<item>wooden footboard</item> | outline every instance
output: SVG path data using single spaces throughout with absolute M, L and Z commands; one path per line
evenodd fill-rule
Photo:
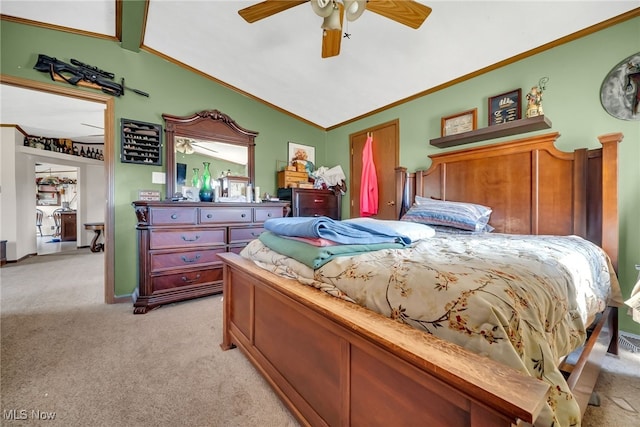
M 508 426 L 521 422 L 532 423 L 545 403 L 548 385 L 513 369 L 355 305 L 330 296 L 292 280 L 281 278 L 232 253 L 221 254 L 224 264 L 224 327 L 222 349 L 229 349 L 237 346 L 261 373 L 302 425 L 412 425 L 417 419 L 424 425 L 471 426 Z

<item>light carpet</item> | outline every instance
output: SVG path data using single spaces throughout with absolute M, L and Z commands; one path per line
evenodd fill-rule
M 77 253 L 36 257 L 0 268 L 1 309 L 1 426 L 44 425 L 39 417 L 55 414 L 45 425 L 83 426 L 297 426 L 295 420 L 239 350 L 221 351 L 222 307 L 220 295 L 166 306 L 142 315 L 133 315 L 132 304 L 107 305 L 103 303 L 103 255 L 81 250 Z

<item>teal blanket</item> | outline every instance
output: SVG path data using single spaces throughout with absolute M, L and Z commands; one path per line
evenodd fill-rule
M 272 250 L 279 253 L 290 257 L 308 266 L 313 269 L 317 269 L 335 257 L 353 255 L 360 253 L 374 251 L 384 249 L 399 249 L 407 247 L 402 243 L 386 243 L 364 244 L 345 245 L 325 246 L 319 247 L 300 241 L 281 237 L 269 231 L 265 231 L 259 235 L 259 239 L 263 244 Z

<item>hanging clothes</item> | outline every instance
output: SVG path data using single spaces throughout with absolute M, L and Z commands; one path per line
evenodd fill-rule
M 372 148 L 373 138 L 371 133 L 367 133 L 367 138 L 362 155 L 362 169 L 360 195 L 360 216 L 363 217 L 376 215 L 378 212 L 378 186 L 376 170 L 373 157 L 373 152 Z

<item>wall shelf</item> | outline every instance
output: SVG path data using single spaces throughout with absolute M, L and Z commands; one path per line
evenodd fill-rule
M 430 144 L 439 148 L 445 148 L 480 141 L 540 130 L 552 128 L 551 121 L 545 116 L 536 116 L 538 117 L 527 118 L 513 121 L 498 125 L 489 126 L 484 128 L 430 140 Z
M 121 145 L 122 143 L 121 156 L 121 162 L 126 163 L 133 163 L 151 165 L 162 165 L 162 156 L 161 150 L 162 146 L 161 139 L 162 127 L 157 124 L 148 123 L 122 118 L 121 120 L 122 134 Z

